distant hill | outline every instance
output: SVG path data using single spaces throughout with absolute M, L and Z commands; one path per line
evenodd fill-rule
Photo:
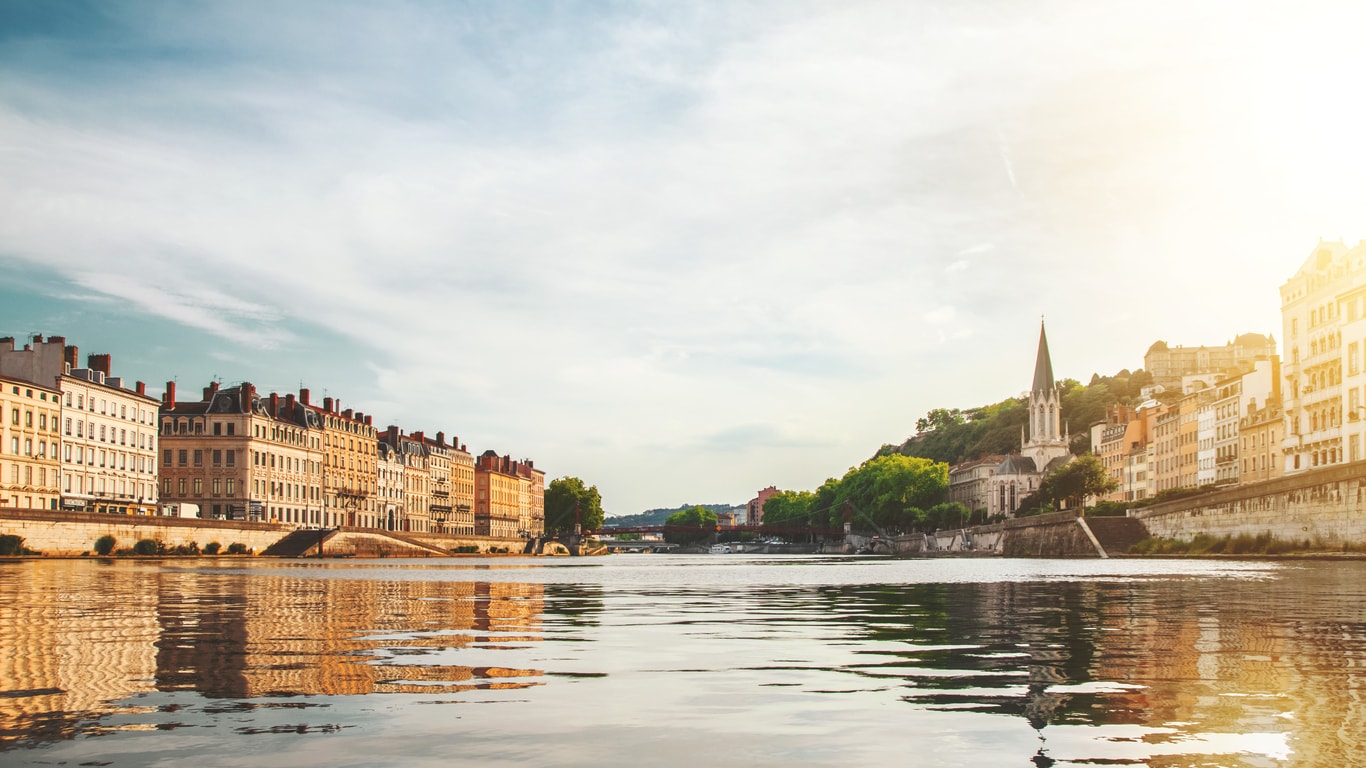
M 651 509 L 639 514 L 607 517 L 604 521 L 604 528 L 663 525 L 668 517 L 673 514 L 697 506 L 701 506 L 718 514 L 725 512 L 731 512 L 741 507 L 729 504 L 687 504 L 674 508 Z

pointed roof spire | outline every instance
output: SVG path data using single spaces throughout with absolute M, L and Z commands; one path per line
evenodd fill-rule
M 1041 325 L 1038 351 L 1032 389 L 1036 391 L 1051 391 L 1055 389 L 1055 384 L 1043 321 L 1041 318 Z

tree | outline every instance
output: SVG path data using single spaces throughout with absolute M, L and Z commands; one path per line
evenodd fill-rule
M 1087 496 L 1100 496 L 1114 491 L 1117 484 L 1094 454 L 1087 454 L 1076 458 L 1046 476 L 1038 489 L 1023 500 L 1018 514 L 1022 516 L 1057 509 L 1064 502 L 1071 508 L 1080 508 Z
M 686 546 L 708 540 L 717 532 L 718 517 L 715 512 L 699 505 L 671 515 L 666 521 L 664 535 L 666 541 Z
M 596 530 L 602 527 L 604 516 L 600 494 L 596 486 L 586 486 L 580 478 L 567 476 L 553 480 L 547 487 L 544 494 L 545 532 L 549 536 L 573 534 L 577 522 L 583 530 Z
M 948 464 L 917 457 L 895 455 L 876 457 L 849 471 L 840 482 L 836 500 L 837 506 L 848 502 L 853 509 L 855 525 L 871 523 L 875 529 L 900 532 L 909 531 L 923 521 L 923 510 L 943 501 L 948 485 Z

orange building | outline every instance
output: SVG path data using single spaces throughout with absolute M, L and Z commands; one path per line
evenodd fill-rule
M 1249 406 L 1247 414 L 1240 420 L 1239 429 L 1240 483 L 1258 482 L 1280 478 L 1284 473 L 1284 464 L 1282 442 L 1284 434 L 1284 424 L 1281 401 L 1277 398 L 1267 402 L 1259 409 L 1255 403 Z
M 536 469 L 530 460 L 516 461 L 488 449 L 476 459 L 474 470 L 475 490 L 475 531 L 477 535 L 505 538 L 541 536 L 544 532 L 544 472 Z

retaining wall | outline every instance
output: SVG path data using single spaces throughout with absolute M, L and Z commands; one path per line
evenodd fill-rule
M 115 538 L 117 549 L 131 549 L 136 542 L 143 539 L 159 540 L 169 547 L 197 544 L 201 550 L 208 542 L 217 541 L 225 552 L 232 543 L 241 543 L 254 552 L 262 551 L 290 531 L 276 524 L 144 516 L 132 516 L 39 510 L 6 510 L 0 518 L 0 534 L 21 536 L 27 548 L 49 555 L 77 555 L 94 551 L 95 541 L 106 534 Z
M 1156 505 L 1132 512 L 1132 516 L 1142 522 L 1152 536 L 1188 541 L 1200 532 L 1216 538 L 1267 533 L 1286 541 L 1305 541 L 1327 548 L 1366 544 L 1366 461 L 1303 472 L 1271 481 L 1246 485 Z

